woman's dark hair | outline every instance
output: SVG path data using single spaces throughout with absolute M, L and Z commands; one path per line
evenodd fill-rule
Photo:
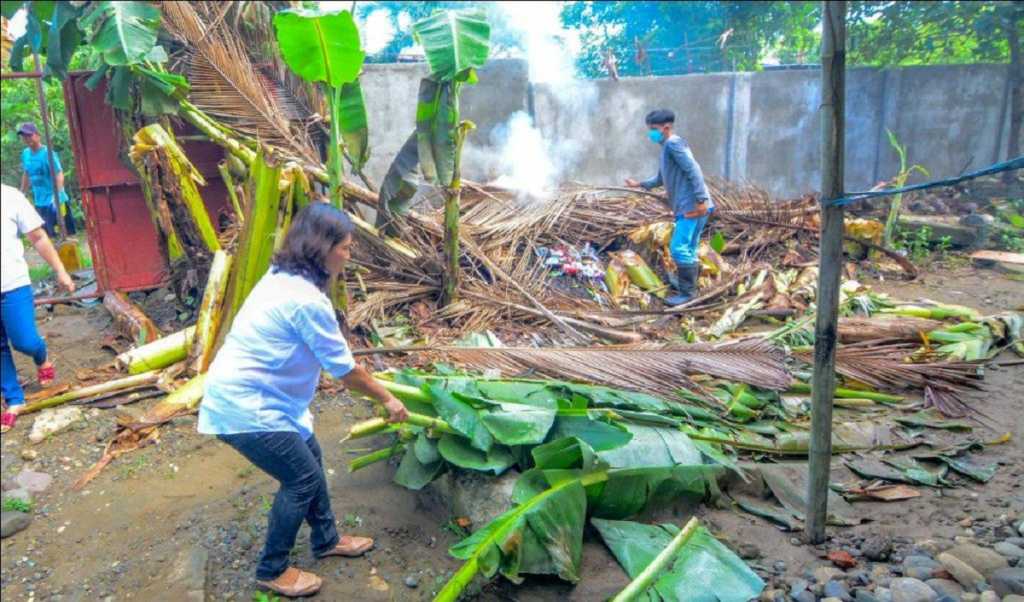
M 312 202 L 304 208 L 294 217 L 281 249 L 274 255 L 272 263 L 272 272 L 280 271 L 304 277 L 322 289 L 326 286 L 330 275 L 326 267 L 326 258 L 333 247 L 347 238 L 354 230 L 354 225 L 348 216 L 342 211 L 327 203 L 319 202 Z
M 675 115 L 673 111 L 666 109 L 658 109 L 650 112 L 646 115 L 645 120 L 646 125 L 662 125 L 668 123 L 674 123 L 675 119 Z

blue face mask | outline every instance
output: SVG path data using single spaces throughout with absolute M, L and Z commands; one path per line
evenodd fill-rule
M 658 144 L 662 143 L 664 138 L 662 131 L 655 129 L 648 129 L 648 136 L 651 141 Z

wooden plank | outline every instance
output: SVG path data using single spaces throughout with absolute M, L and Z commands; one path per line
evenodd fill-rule
M 1020 265 L 1024 265 L 1024 254 L 998 251 L 992 250 L 981 250 L 973 253 L 969 256 L 973 260 L 992 261 L 1002 263 L 1007 263 Z

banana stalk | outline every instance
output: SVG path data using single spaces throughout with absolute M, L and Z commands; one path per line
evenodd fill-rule
M 195 338 L 196 327 L 192 326 L 118 355 L 115 361 L 116 365 L 133 375 L 153 370 L 161 369 L 174 364 L 186 358 Z
M 193 344 L 190 351 L 191 365 L 194 372 L 198 374 L 206 372 L 212 359 L 218 330 L 224 313 L 223 302 L 226 294 L 232 260 L 231 256 L 219 249 L 214 255 L 211 265 L 207 283 L 201 303 L 196 324 L 193 328 L 195 335 Z
M 25 405 L 21 410 L 19 415 L 31 413 L 81 399 L 116 392 L 122 390 L 140 386 L 154 384 L 159 380 L 160 372 L 156 370 L 118 379 L 95 385 L 75 389 L 62 394 Z

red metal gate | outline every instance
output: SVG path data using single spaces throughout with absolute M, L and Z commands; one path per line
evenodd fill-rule
M 91 73 L 73 73 L 65 83 L 64 89 L 71 141 L 82 195 L 82 203 L 97 282 L 100 291 L 113 290 L 129 291 L 159 287 L 166 282 L 168 274 L 166 262 L 160 251 L 155 227 L 152 222 L 135 171 L 120 158 L 121 133 L 112 108 L 105 102 L 106 86 L 103 82 L 94 90 L 88 90 L 84 85 Z M 182 145 L 186 154 L 207 181 L 200 193 L 215 225 L 219 223 L 217 215 L 228 208 L 227 193 L 216 166 L 223 157 L 222 149 L 209 141 L 185 140 Z M 191 137 L 197 133 L 187 127 L 176 129 L 176 134 Z

